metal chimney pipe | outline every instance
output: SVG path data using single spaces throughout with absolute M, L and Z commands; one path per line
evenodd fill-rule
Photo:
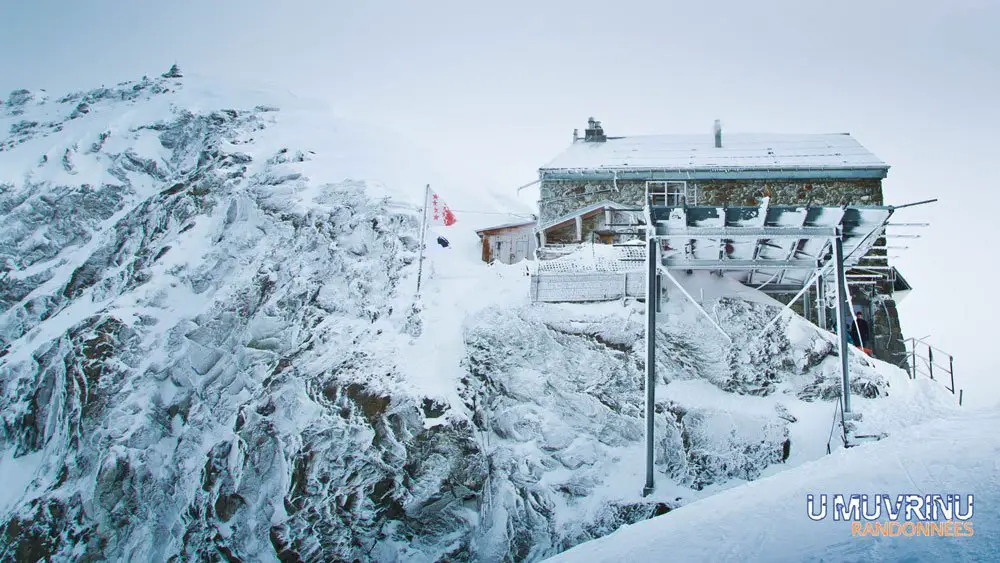
M 718 118 L 714 122 L 714 130 L 715 148 L 722 148 L 722 131 L 721 122 Z

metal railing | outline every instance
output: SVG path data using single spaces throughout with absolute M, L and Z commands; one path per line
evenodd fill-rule
M 840 426 L 839 438 L 845 448 L 849 447 L 848 443 L 845 418 L 842 411 L 840 397 L 835 400 L 836 404 L 830 433 L 826 447 L 827 454 L 832 454 L 832 446 L 836 430 L 838 425 Z
M 954 359 L 952 355 L 923 341 L 922 339 L 911 338 L 904 341 L 907 348 L 907 355 L 910 361 L 909 371 L 911 379 L 916 379 L 920 374 L 930 379 L 944 382 L 945 388 L 953 394 L 957 394 L 954 375 Z M 957 389 L 959 405 L 963 403 L 964 390 Z

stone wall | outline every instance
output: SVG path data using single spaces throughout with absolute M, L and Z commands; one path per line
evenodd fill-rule
M 541 184 L 539 205 L 540 217 L 539 224 L 545 224 L 586 206 L 602 201 L 608 200 L 629 205 L 641 205 L 645 196 L 645 181 L 617 181 L 617 190 L 611 181 L 544 180 Z
M 757 205 L 762 197 L 769 197 L 772 205 L 840 205 L 844 204 L 867 205 L 882 205 L 881 179 L 865 179 L 837 180 L 825 179 L 823 180 L 782 181 L 766 180 L 731 180 L 699 181 L 694 183 L 698 205 L 722 206 L 726 204 L 734 206 L 741 205 Z
M 873 320 L 871 324 L 874 337 L 874 349 L 875 357 L 908 370 L 909 363 L 895 302 L 891 299 L 883 300 L 884 308 L 880 306 L 873 307 Z
M 720 206 L 725 205 L 738 206 L 757 205 L 762 197 L 769 197 L 772 205 L 882 205 L 883 199 L 880 178 L 861 179 L 763 180 L 689 180 L 689 191 L 695 194 L 698 205 Z M 544 224 L 588 205 L 607 200 L 629 205 L 642 206 L 645 193 L 646 182 L 642 180 L 620 180 L 615 183 L 608 180 L 542 180 L 539 205 L 540 223 Z

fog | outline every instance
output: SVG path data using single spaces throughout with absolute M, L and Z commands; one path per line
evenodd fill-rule
M 993 404 L 1000 400 L 997 356 L 992 350 L 997 321 L 992 282 L 1000 270 L 992 253 L 999 187 L 994 169 L 1000 120 L 996 99 L 1000 88 L 1000 5 L 986 1 L 805 3 L 801 2 L 501 2 L 486 6 L 471 2 L 183 2 L 157 3 L 115 1 L 7 3 L 0 26 L 0 93 L 23 87 L 60 93 L 162 72 L 176 61 L 184 70 L 235 82 L 267 84 L 328 102 L 338 114 L 389 128 L 421 145 L 456 182 L 450 190 L 493 191 L 513 197 L 515 187 L 537 178 L 537 169 L 569 144 L 573 128 L 583 128 L 589 115 L 599 118 L 609 135 L 710 132 L 717 117 L 728 132 L 849 132 L 892 167 L 884 184 L 887 203 L 895 205 L 938 197 L 938 203 L 898 212 L 899 222 L 930 222 L 895 262 L 915 290 L 900 306 L 905 335 L 922 337 L 955 355 L 956 380 L 971 404 Z

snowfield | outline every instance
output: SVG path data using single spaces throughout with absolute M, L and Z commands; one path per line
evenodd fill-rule
M 331 116 L 324 107 L 289 96 L 223 88 L 184 78 L 157 77 L 58 96 L 15 90 L 0 105 L 0 299 L 0 482 L 0 559 L 227 560 L 536 561 L 667 511 L 672 519 L 722 491 L 794 468 L 793 476 L 827 466 L 826 448 L 843 449 L 833 424 L 840 382 L 831 336 L 789 312 L 770 325 L 781 304 L 730 280 L 693 274 L 679 279 L 712 317 L 712 323 L 675 291 L 665 304 L 657 344 L 656 491 L 643 499 L 643 320 L 641 303 L 531 304 L 528 299 L 530 264 L 484 265 L 474 229 L 506 218 L 475 186 L 454 187 L 406 142 Z M 910 381 L 901 369 L 851 353 L 857 433 L 894 436 L 906 427 L 956 413 L 955 399 L 934 381 Z M 429 231 L 421 295 L 415 295 L 422 188 L 429 183 L 456 212 L 458 224 Z
M 913 426 L 877 443 L 866 444 L 724 492 L 656 518 L 620 529 L 609 536 L 576 547 L 549 560 L 553 562 L 666 561 L 994 561 L 1000 558 L 1000 440 L 1000 411 L 989 410 Z M 972 537 L 852 537 L 851 523 L 827 519 L 816 523 L 806 515 L 806 494 L 974 494 L 975 500 Z

